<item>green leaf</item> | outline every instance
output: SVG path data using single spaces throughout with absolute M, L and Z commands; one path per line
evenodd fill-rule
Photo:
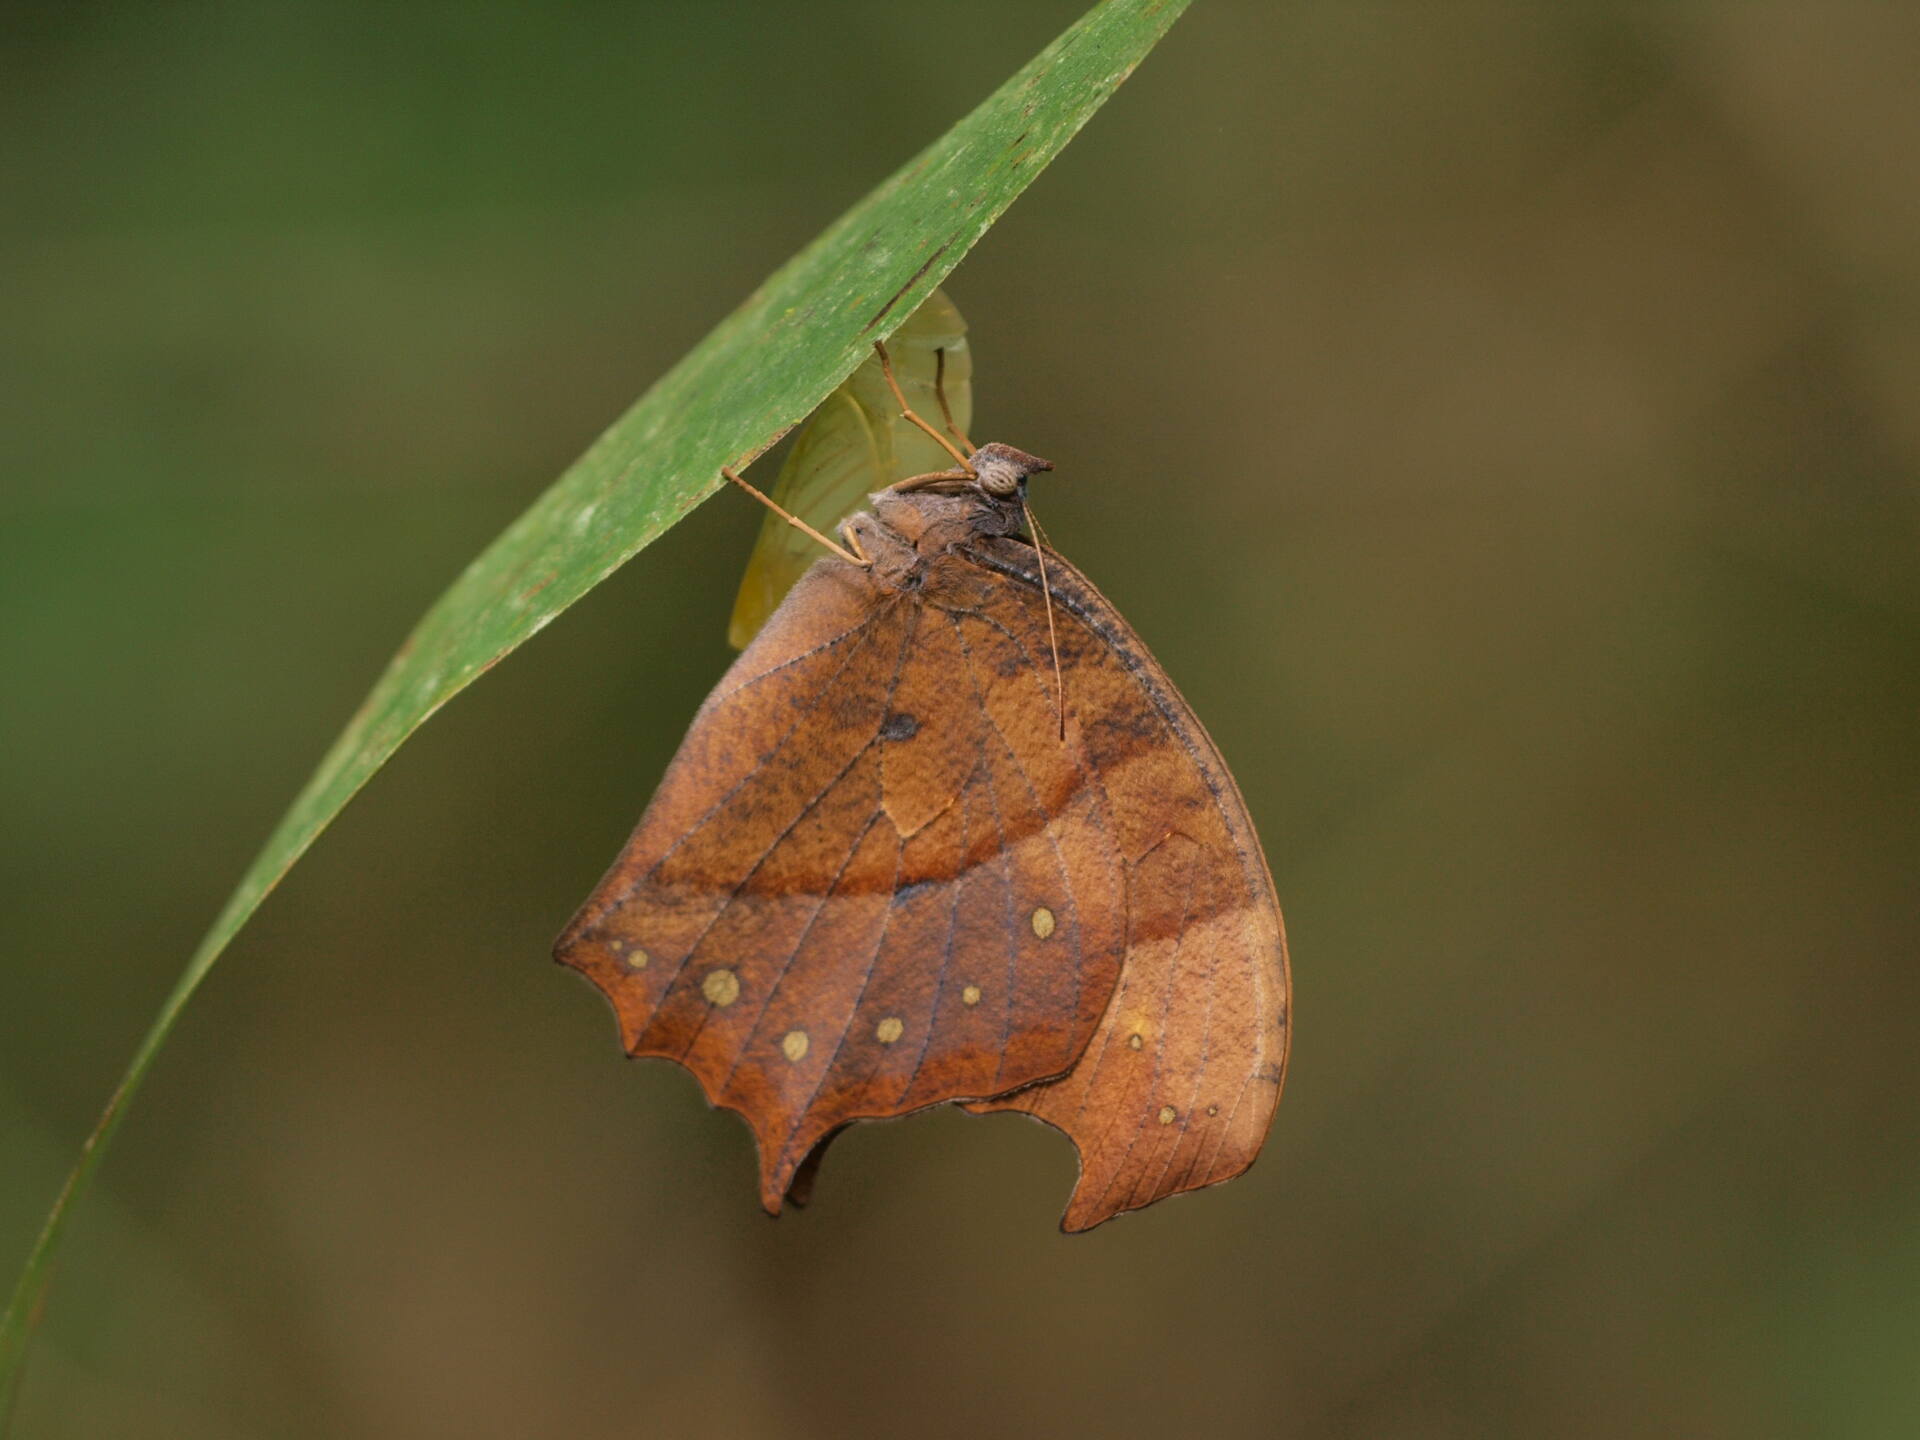
M 130 1103 L 187 1003 L 227 945 L 275 885 L 348 801 L 427 717 L 681 518 L 716 488 L 721 464 L 745 464 L 809 413 L 916 308 L 1120 84 L 1186 7 L 1188 0 L 1104 0 L 978 107 L 801 250 L 663 377 L 475 561 L 420 621 L 249 868 L 161 1008 L 91 1134 L 53 1207 L 0 1323 L 0 1418 L 8 1413 L 66 1229 Z

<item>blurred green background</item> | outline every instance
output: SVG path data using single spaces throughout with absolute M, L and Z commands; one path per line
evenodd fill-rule
M 1920 976 L 1914 960 L 1920 717 L 1920 11 L 1896 5 L 1440 5 L 1203 1 L 948 285 L 973 325 L 980 432 L 1055 459 L 1036 497 L 1049 530 L 1151 642 L 1233 763 L 1268 846 L 1294 943 L 1298 1025 L 1291 1082 L 1264 1159 L 1245 1180 L 1063 1240 L 1071 1148 L 1036 1124 L 937 1113 L 844 1136 L 806 1214 L 760 1216 L 748 1132 L 671 1065 L 624 1063 L 603 1001 L 547 960 L 548 943 L 624 839 L 697 703 L 725 664 L 724 621 L 758 513 L 722 494 L 425 728 L 267 905 L 178 1030 L 75 1230 L 17 1422 L 21 1437 L 1144 1435 L 1910 1436 L 1920 1429 Z M 1078 0 L 401 6 L 249 3 L 7 6 L 0 122 L 0 1255 L 6 1284 L 133 1044 L 245 862 L 424 605 L 626 404 L 770 269 L 1073 19 Z

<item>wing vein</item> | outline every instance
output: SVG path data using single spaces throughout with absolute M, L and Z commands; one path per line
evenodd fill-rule
M 710 695 L 706 704 L 710 706 L 729 701 L 743 694 L 761 682 L 821 653 L 851 637 L 857 636 L 871 627 L 881 612 L 876 611 L 842 632 L 784 660 L 724 691 L 717 691 Z
M 847 1022 L 842 1028 L 813 1088 L 804 1104 L 797 1113 L 799 1118 L 783 1145 L 782 1160 L 791 1151 L 794 1136 L 801 1132 L 801 1123 L 812 1108 L 845 1047 L 872 981 L 879 955 L 898 909 L 897 896 L 899 878 L 904 860 L 904 843 L 897 848 L 893 886 L 889 890 L 889 901 L 864 968 L 860 985 L 849 1013 Z
M 1044 803 L 1032 778 L 1004 731 L 986 703 L 972 649 L 967 643 L 957 616 L 948 612 L 966 665 L 968 677 L 980 709 L 1026 788 L 1035 810 L 1045 821 L 1042 831 L 1053 854 L 1063 893 L 1071 910 L 1075 992 L 1074 1014 L 1077 1024 L 1084 992 L 1085 958 L 1080 898 L 1074 888 L 1071 873 L 1066 865 L 1054 828 L 1054 817 L 1047 814 Z M 1076 763 L 1076 770 L 1083 782 L 1093 776 L 1093 766 Z
M 1186 936 L 1187 924 L 1191 911 L 1193 880 L 1190 870 L 1183 895 L 1181 924 L 1175 932 L 1174 949 L 1167 965 L 1167 982 L 1162 986 L 1160 1020 L 1155 1039 L 1153 1066 L 1150 1083 L 1149 1105 L 1158 1094 L 1167 1034 L 1166 1018 L 1171 1006 L 1173 985 L 1172 980 Z M 1145 1129 L 1145 1120 L 1143 1116 L 1136 1119 L 1134 1130 L 1100 1195 L 1100 1201 L 1103 1206 L 1113 1190 Z M 1102 1143 L 1120 1118 L 1117 1113 L 1110 1119 L 1102 1138 Z M 1138 1192 L 1138 1181 L 1129 1193 L 1129 1199 Z
M 765 863 L 786 839 L 848 775 L 878 740 L 880 726 L 876 722 L 875 731 L 854 753 L 843 768 L 806 802 L 795 816 L 762 851 L 749 868 L 731 888 L 718 908 L 689 945 L 655 1007 L 657 1015 L 716 925 Z M 703 1015 L 679 1053 L 679 1058 L 684 1059 L 704 1029 L 707 1016 Z M 903 632 L 900 657 L 896 662 L 896 679 L 907 649 L 906 636 Z M 661 862 L 657 862 L 646 874 L 651 875 Z M 628 895 L 638 892 L 637 882 Z
M 825 677 L 804 706 L 798 707 L 794 721 L 767 753 L 732 786 L 719 796 L 711 806 L 668 845 L 646 872 L 639 876 L 611 909 L 616 910 L 624 906 L 637 893 L 640 883 L 651 878 L 682 846 L 709 823 L 723 806 L 755 780 L 769 763 L 782 752 L 822 701 L 832 684 L 839 679 L 871 636 L 870 628 L 864 633 L 831 675 Z M 828 788 L 840 778 L 836 776 Z
M 877 803 L 872 816 L 855 837 L 846 855 L 792 947 L 781 961 L 738 1051 L 717 1093 L 725 1093 L 746 1050 L 754 1038 L 767 1011 L 778 994 L 799 953 L 866 838 L 885 813 L 884 805 Z M 809 810 L 834 789 L 878 741 L 880 729 L 891 707 L 922 611 L 909 611 L 910 622 L 903 631 L 900 650 L 874 725 L 874 734 L 865 741 L 849 764 L 809 806 Z M 738 895 L 740 887 L 736 886 L 722 910 Z M 755 872 L 771 853 L 770 848 L 755 865 Z M 688 951 L 689 961 L 698 946 Z M 782 839 L 795 827 L 790 824 Z M 703 938 L 714 922 L 709 922 Z
M 1204 987 L 1206 1002 L 1202 1028 L 1200 1054 L 1193 1071 L 1193 1082 L 1188 1099 L 1180 1114 L 1181 1137 L 1171 1149 L 1152 1188 L 1158 1192 L 1166 1178 L 1197 1113 L 1197 1104 L 1207 1070 L 1211 1044 L 1211 1029 L 1215 997 L 1215 981 L 1218 973 L 1220 946 L 1208 947 L 1207 975 Z M 1203 1140 L 1195 1148 L 1183 1180 L 1191 1175 L 1194 1163 L 1204 1146 Z M 1197 846 L 1191 837 L 1183 837 Z
M 911 1094 L 917 1082 L 929 1048 L 945 991 L 953 950 L 962 883 L 968 871 L 965 862 L 971 847 L 971 773 L 961 792 L 961 820 L 960 861 L 952 887 L 948 929 L 939 970 L 937 974 L 931 1011 L 919 1050 L 909 1071 L 902 1097 Z M 975 766 L 976 772 L 984 757 L 983 745 Z
M 855 836 L 846 854 L 781 964 L 758 1007 L 729 1068 L 716 1090 L 716 1095 L 725 1095 L 738 1068 L 793 964 L 846 873 L 867 836 L 885 813 L 876 807 L 875 813 Z

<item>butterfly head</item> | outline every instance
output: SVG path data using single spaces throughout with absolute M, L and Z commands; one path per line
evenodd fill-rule
M 975 474 L 978 486 L 985 494 L 996 499 L 1005 499 L 1016 495 L 1027 478 L 1032 474 L 1052 470 L 1051 462 L 999 442 L 993 442 L 982 446 L 969 457 L 968 464 Z
M 872 517 L 855 514 L 847 523 L 872 576 L 884 582 L 882 588 L 897 589 L 919 574 L 924 560 L 941 555 L 976 538 L 1017 534 L 1028 517 L 1024 488 L 1028 475 L 1053 468 L 1050 462 L 999 442 L 979 446 L 967 459 L 965 467 L 908 477 L 871 496 Z M 898 557 L 900 564 L 890 567 L 873 558 L 885 550 Z

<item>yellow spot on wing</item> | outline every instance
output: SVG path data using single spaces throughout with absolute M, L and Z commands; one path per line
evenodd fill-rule
M 1164 1106 L 1159 1110 L 1157 1118 L 1159 1123 L 1163 1125 L 1171 1124 L 1177 1117 L 1177 1113 L 1173 1106 Z
M 904 1025 L 899 1017 L 885 1017 L 878 1023 L 875 1033 L 880 1043 L 890 1045 L 896 1042 L 903 1035 Z
M 737 976 L 730 970 L 722 968 L 711 971 L 704 977 L 701 988 L 704 996 L 713 1005 L 724 1008 L 737 1000 L 740 993 L 740 984 Z
M 963 990 L 961 999 L 965 1005 L 972 1006 L 977 1005 L 982 997 L 982 990 L 976 985 L 967 985 Z
M 781 1042 L 782 1052 L 790 1062 L 799 1063 L 808 1053 L 810 1041 L 807 1033 L 803 1030 L 796 1029 L 786 1033 Z
M 1033 910 L 1031 918 L 1031 926 L 1034 934 L 1044 941 L 1054 933 L 1056 926 L 1055 916 L 1049 908 L 1042 906 Z

